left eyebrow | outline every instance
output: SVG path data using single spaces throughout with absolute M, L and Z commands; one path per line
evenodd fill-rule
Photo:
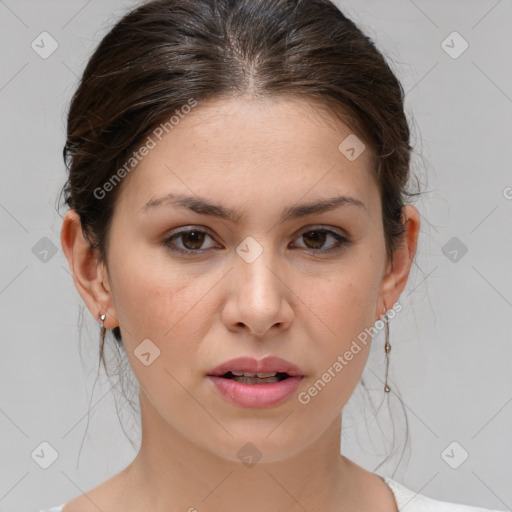
M 215 216 L 229 221 L 233 223 L 237 223 L 241 220 L 243 213 L 232 209 L 197 196 L 190 196 L 171 193 L 161 197 L 151 199 L 142 207 L 142 211 L 146 211 L 151 208 L 167 205 L 187 208 L 199 214 Z M 368 211 L 364 203 L 360 200 L 351 196 L 339 196 L 318 201 L 286 207 L 282 212 L 280 217 L 279 222 L 304 217 L 316 213 L 326 212 L 342 206 L 355 206 L 364 209 L 368 214 Z

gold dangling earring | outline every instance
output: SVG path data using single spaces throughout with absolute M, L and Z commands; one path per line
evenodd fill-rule
M 104 325 L 104 322 L 106 318 L 106 314 L 100 314 L 101 329 L 100 344 L 100 358 L 102 361 L 104 350 L 104 344 L 106 332 L 106 329 Z
M 384 390 L 388 394 L 391 390 L 387 382 L 388 378 L 389 364 L 389 354 L 391 350 L 391 345 L 389 341 L 389 320 L 387 316 L 387 314 L 385 314 L 386 341 L 385 343 L 386 365 L 385 383 Z

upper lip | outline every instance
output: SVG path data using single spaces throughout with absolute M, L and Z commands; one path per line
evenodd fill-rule
M 229 360 L 212 369 L 208 374 L 212 376 L 221 376 L 230 371 L 234 371 L 252 373 L 269 373 L 273 372 L 280 373 L 286 373 L 291 376 L 304 376 L 304 372 L 297 366 L 286 360 L 276 356 L 268 356 L 258 360 L 252 357 L 241 357 Z

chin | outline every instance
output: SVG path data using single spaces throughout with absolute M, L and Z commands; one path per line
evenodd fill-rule
M 205 447 L 219 457 L 231 462 L 241 463 L 249 467 L 257 464 L 274 463 L 286 460 L 300 453 L 308 444 L 307 440 L 302 440 L 290 437 L 285 428 L 280 433 L 276 433 L 279 428 L 269 435 L 272 429 L 260 430 L 251 434 L 251 429 L 244 428 L 243 434 L 238 435 L 227 426 L 227 430 L 234 436 L 228 439 L 216 440 L 210 437 L 209 440 L 214 442 L 207 443 Z

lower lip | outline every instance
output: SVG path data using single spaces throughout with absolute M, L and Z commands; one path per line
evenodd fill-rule
M 215 376 L 208 376 L 209 380 L 214 383 L 216 388 L 221 394 L 225 398 L 229 401 L 243 407 L 260 408 L 270 407 L 282 403 L 294 393 L 301 382 L 303 377 L 298 376 L 294 377 L 289 377 L 280 381 L 271 383 L 251 384 L 240 383 L 234 380 Z

